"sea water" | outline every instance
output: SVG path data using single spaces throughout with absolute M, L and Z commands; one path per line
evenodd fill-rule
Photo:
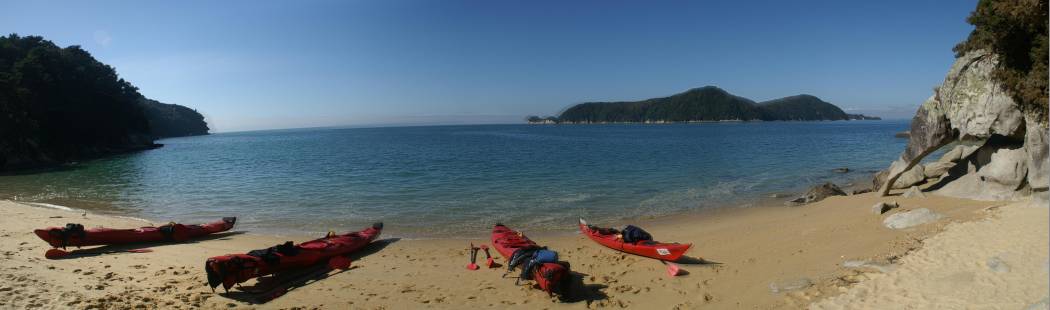
M 840 121 L 832 122 L 735 122 L 650 125 L 636 124 L 580 125 L 490 125 L 360 128 L 327 128 L 226 133 L 159 140 L 162 148 L 68 165 L 48 172 L 0 176 L 0 198 L 85 209 L 92 212 L 188 223 L 214 220 L 224 216 L 239 216 L 238 229 L 269 233 L 312 233 L 358 229 L 376 221 L 384 221 L 391 233 L 412 237 L 484 237 L 493 223 L 500 222 L 525 230 L 572 230 L 579 216 L 596 223 L 622 222 L 634 218 L 665 215 L 716 207 L 746 206 L 773 193 L 792 193 L 825 181 L 844 183 L 866 178 L 898 157 L 907 141 L 893 136 L 909 127 L 906 121 Z M 835 173 L 833 168 L 849 167 L 850 173 Z

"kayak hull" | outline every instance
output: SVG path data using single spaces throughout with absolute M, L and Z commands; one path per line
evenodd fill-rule
M 581 233 L 590 239 L 600 244 L 609 248 L 628 253 L 660 260 L 673 262 L 678 260 L 691 248 L 692 244 L 649 242 L 645 241 L 634 243 L 627 243 L 613 234 L 604 234 L 598 230 L 592 229 L 581 218 L 579 226 Z
M 514 252 L 520 248 L 531 247 L 538 247 L 537 243 L 531 240 L 522 234 L 498 223 L 493 228 L 491 239 L 494 248 L 509 262 Z M 563 293 L 560 287 L 564 280 L 568 279 L 569 269 L 564 265 L 556 263 L 543 263 L 539 267 L 535 268 L 532 274 L 533 278 L 541 289 L 551 294 L 558 293 Z
M 380 236 L 383 227 L 382 223 L 377 223 L 363 230 L 339 235 L 332 235 L 294 245 L 294 254 L 273 252 L 264 257 L 252 255 L 252 251 L 246 254 L 230 254 L 208 258 L 205 263 L 209 284 L 213 288 L 221 285 L 227 290 L 235 284 L 244 282 L 257 277 L 306 268 L 325 263 L 332 258 L 353 253 L 370 244 Z
M 132 229 L 122 229 L 100 228 L 85 229 L 81 232 L 69 232 L 63 227 L 52 227 L 34 230 L 35 234 L 53 247 L 111 245 L 137 243 L 170 241 L 175 242 L 181 242 L 232 229 L 236 222 L 236 217 L 228 217 L 221 220 L 205 224 L 193 225 L 187 225 L 174 223 L 156 227 L 144 227 Z

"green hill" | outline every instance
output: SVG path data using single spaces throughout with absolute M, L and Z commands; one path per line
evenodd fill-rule
M 733 95 L 717 87 L 707 86 L 686 91 L 672 96 L 632 102 L 591 102 L 579 104 L 569 108 L 558 116 L 559 122 L 580 123 L 611 122 L 651 122 L 664 121 L 669 122 L 735 120 L 754 120 L 762 118 L 762 113 L 751 100 Z
M 0 171 L 42 167 L 70 161 L 157 147 L 152 141 L 158 136 L 165 136 L 172 133 L 200 132 L 202 117 L 187 108 L 147 103 L 136 87 L 118 76 L 114 68 L 98 61 L 79 46 L 60 47 L 38 36 L 20 36 L 13 34 L 0 38 Z M 188 131 L 176 130 L 181 126 L 188 126 Z M 150 125 L 156 126 L 160 131 L 155 133 Z
M 850 118 L 846 113 L 836 106 L 811 95 L 802 94 L 763 102 L 759 103 L 759 107 L 764 113 L 764 120 L 797 120 L 801 121 L 812 120 L 846 120 Z
M 208 134 L 209 128 L 202 115 L 195 110 L 181 105 L 163 103 L 155 100 L 149 99 L 142 97 L 139 102 L 142 106 L 150 128 L 153 135 L 159 138 L 204 135 Z
M 705 86 L 667 97 L 649 99 L 640 101 L 606 102 L 588 102 L 575 105 L 567 109 L 555 118 L 543 118 L 532 116 L 526 119 L 531 123 L 634 123 L 724 121 L 730 120 L 751 121 L 755 120 L 774 121 L 848 120 L 855 119 L 879 119 L 858 114 L 847 114 L 836 106 L 811 95 L 798 95 L 757 103 L 749 99 L 733 95 L 717 87 Z

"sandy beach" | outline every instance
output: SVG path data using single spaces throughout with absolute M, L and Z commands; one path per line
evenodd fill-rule
M 465 270 L 468 243 L 487 244 L 487 232 L 479 231 L 473 240 L 407 240 L 383 239 L 366 253 L 356 256 L 352 268 L 296 289 L 268 303 L 254 304 L 242 298 L 210 291 L 202 267 L 206 257 L 267 247 L 287 240 L 304 241 L 313 237 L 282 237 L 234 232 L 195 242 L 150 246 L 151 253 L 116 253 L 57 260 L 44 259 L 43 253 L 49 246 L 31 234 L 32 229 L 74 222 L 90 227 L 135 227 L 147 224 L 137 220 L 31 206 L 8 201 L 0 201 L 0 248 L 5 259 L 0 262 L 0 306 L 7 308 L 353 308 L 366 309 L 475 308 L 568 309 L 645 307 L 655 309 L 732 308 L 755 309 L 802 308 L 819 299 L 822 308 L 850 308 L 855 300 L 867 301 L 871 308 L 881 308 L 874 297 L 913 289 L 928 277 L 961 268 L 982 267 L 990 257 L 997 255 L 1014 269 L 1013 273 L 968 275 L 968 280 L 982 280 L 989 275 L 1004 283 L 1025 288 L 1023 294 L 988 293 L 978 297 L 982 304 L 1010 306 L 1035 303 L 1044 297 L 1033 292 L 1046 292 L 1047 208 L 1019 207 L 1002 202 L 987 202 L 931 196 L 927 198 L 878 197 L 873 194 L 834 197 L 802 207 L 773 206 L 723 209 L 670 218 L 650 219 L 639 222 L 659 240 L 695 243 L 688 255 L 703 263 L 681 265 L 689 274 L 672 278 L 656 260 L 618 253 L 604 248 L 577 234 L 533 234 L 535 240 L 558 251 L 580 276 L 567 300 L 560 301 L 524 284 L 515 287 L 513 278 L 501 278 L 504 269 Z M 942 220 L 910 229 L 890 230 L 881 224 L 889 214 L 924 207 L 945 215 Z M 1023 236 L 1002 246 L 1025 249 L 1025 253 L 990 247 L 975 247 L 959 241 L 992 242 L 986 229 L 1006 229 Z M 953 252 L 955 263 L 932 269 L 922 267 L 936 257 L 928 251 Z M 869 208 L 879 201 L 897 201 L 902 207 L 883 215 L 874 215 Z M 843 266 L 849 261 L 863 261 L 887 268 L 854 268 Z M 939 291 L 970 285 L 962 280 L 938 284 Z M 1017 276 L 1031 270 L 1044 274 L 1039 277 Z M 910 279 L 918 284 L 890 279 Z M 939 300 L 928 296 L 928 303 Z

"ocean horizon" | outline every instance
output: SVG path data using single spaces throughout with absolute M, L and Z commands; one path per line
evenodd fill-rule
M 67 165 L 59 169 L 29 174 L 0 176 L 0 199 L 81 209 L 96 213 L 137 217 L 159 222 L 203 222 L 226 216 L 239 216 L 238 229 L 273 234 L 306 234 L 357 229 L 375 221 L 384 221 L 391 232 L 406 237 L 448 237 L 483 231 L 498 221 L 535 231 L 569 231 L 578 216 L 597 222 L 614 222 L 722 207 L 753 205 L 775 193 L 797 193 L 822 182 L 849 183 L 867 178 L 896 158 L 907 140 L 893 137 L 909 127 L 905 120 L 878 121 L 689 123 L 685 124 L 518 125 L 451 125 L 395 127 L 326 127 L 219 133 L 211 135 L 163 139 L 161 148 Z M 845 167 L 851 172 L 841 173 L 832 170 Z

